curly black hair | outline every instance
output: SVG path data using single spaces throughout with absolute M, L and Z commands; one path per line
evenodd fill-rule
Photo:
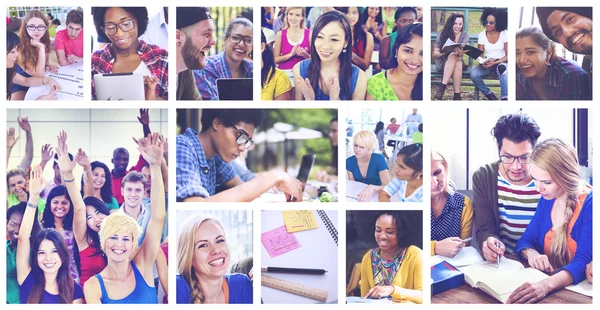
M 495 17 L 496 21 L 496 30 L 500 32 L 506 30 L 507 30 L 508 18 L 508 14 L 506 8 L 485 7 L 480 18 L 481 25 L 486 26 L 485 22 L 487 21 L 487 17 L 491 15 Z
M 138 28 L 138 38 L 144 34 L 147 28 L 149 20 L 148 16 L 148 12 L 146 7 L 119 7 L 127 12 L 132 15 Z M 104 25 L 106 11 L 111 7 L 93 7 L 92 10 L 94 24 L 98 35 L 100 39 L 104 42 L 111 42 L 107 35 L 105 34 L 103 29 Z
M 524 141 L 529 141 L 533 148 L 542 132 L 534 119 L 526 114 L 517 113 L 515 114 L 511 114 L 505 115 L 499 118 L 491 133 L 496 138 L 499 153 L 501 151 L 503 139 L 505 138 L 515 143 L 520 143 Z

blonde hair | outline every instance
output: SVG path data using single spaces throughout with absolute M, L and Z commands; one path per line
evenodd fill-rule
M 454 190 L 453 188 L 449 186 L 450 180 L 449 167 L 448 162 L 443 155 L 439 152 L 435 150 L 431 150 L 431 158 L 432 160 L 441 162 L 441 163 L 444 168 L 446 177 L 445 180 L 444 188 L 444 192 L 450 194 L 450 195 L 454 194 Z
M 366 148 L 369 150 L 373 150 L 374 144 L 377 139 L 376 135 L 371 131 L 367 130 L 361 130 L 357 132 L 356 133 L 353 138 L 353 143 Z
M 134 248 L 134 253 L 138 252 L 137 251 L 138 245 L 138 239 L 141 237 L 142 229 L 135 219 L 128 215 L 124 213 L 120 212 L 116 212 L 111 214 L 102 221 L 98 235 L 99 235 L 100 245 L 101 249 L 105 252 L 104 245 L 108 238 L 116 234 L 127 234 L 132 236 L 132 241 Z
M 287 14 L 292 10 L 301 10 L 303 19 L 302 20 L 300 23 L 300 28 L 303 29 L 305 28 L 306 17 L 305 8 L 303 7 L 287 7 L 284 19 L 284 24 L 285 22 L 283 29 L 287 29 L 290 27 L 289 23 L 287 19 Z
M 219 220 L 201 213 L 197 213 L 187 218 L 187 219 L 183 224 L 178 238 L 177 249 L 177 267 L 179 273 L 189 285 L 190 289 L 191 303 L 196 304 L 203 304 L 205 299 L 201 288 L 199 280 L 193 268 L 193 257 L 195 245 L 194 235 L 201 225 L 203 223 L 207 221 L 213 221 L 222 229 L 225 235 L 223 227 Z
M 578 199 L 578 195 L 582 193 L 582 182 L 580 178 L 577 152 L 574 147 L 557 138 L 551 138 L 536 144 L 533 150 L 531 157 L 532 162 L 542 169 L 548 172 L 553 180 L 567 195 L 567 200 L 564 221 L 558 229 L 550 247 L 550 262 L 555 269 L 561 268 L 569 263 L 571 259 L 570 254 L 567 248 L 567 235 L 568 225 L 572 217 L 574 209 Z

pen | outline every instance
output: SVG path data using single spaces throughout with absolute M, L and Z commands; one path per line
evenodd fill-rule
M 499 268 L 499 265 L 500 255 L 497 255 L 497 261 L 496 268 Z M 499 249 L 499 245 L 497 241 L 494 241 L 494 244 L 497 249 Z
M 323 269 L 319 269 L 299 268 L 275 267 L 261 267 L 261 272 L 285 273 L 298 274 L 302 274 L 321 275 L 326 273 L 327 271 Z
M 466 243 L 466 242 L 470 242 L 473 238 L 474 237 L 471 237 L 461 240 L 461 242 Z

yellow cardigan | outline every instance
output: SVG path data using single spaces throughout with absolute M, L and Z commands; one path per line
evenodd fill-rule
M 422 291 L 423 287 L 422 268 L 422 250 L 415 246 L 409 246 L 406 253 L 403 261 L 395 276 L 392 284 L 396 287 L 400 287 L 405 289 L 418 290 Z M 361 296 L 365 296 L 368 290 L 374 286 L 374 278 L 371 263 L 370 253 L 371 249 L 363 257 L 361 265 L 361 279 L 360 283 L 361 289 Z M 396 289 L 391 299 L 395 302 L 407 302 L 422 303 L 422 298 L 419 300 L 412 298 L 409 296 L 402 296 L 400 290 Z
M 461 230 L 459 238 L 463 239 L 463 240 L 471 236 L 472 232 L 473 211 L 472 204 L 471 200 L 465 195 L 464 205 L 461 216 Z M 436 241 L 431 240 L 431 256 L 435 255 L 435 245 Z

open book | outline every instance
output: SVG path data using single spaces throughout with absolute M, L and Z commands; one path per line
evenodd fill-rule
M 441 50 L 442 53 L 446 53 L 448 54 L 454 52 L 455 48 L 457 47 L 462 50 L 465 51 L 465 54 L 474 59 L 478 59 L 483 53 L 484 52 L 475 47 L 470 45 L 467 43 L 456 43 L 451 40 L 452 39 L 447 39 L 443 46 Z
M 502 257 L 498 269 L 495 263 L 486 262 L 459 268 L 464 274 L 465 278 L 465 282 L 475 288 L 480 289 L 501 302 L 506 303 L 509 297 L 518 287 L 527 282 L 538 282 L 548 277 L 545 273 L 534 268 L 526 268 L 518 261 L 509 259 Z
M 451 258 L 439 255 L 435 255 L 431 257 L 431 265 L 433 266 L 443 261 L 446 261 L 457 268 L 467 266 L 484 262 L 483 258 L 475 248 L 471 246 L 467 246 L 462 248 L 456 255 L 455 257 Z
M 483 64 L 489 61 L 493 61 L 497 59 L 495 58 L 489 58 L 479 57 L 475 59 L 477 60 L 479 64 Z

